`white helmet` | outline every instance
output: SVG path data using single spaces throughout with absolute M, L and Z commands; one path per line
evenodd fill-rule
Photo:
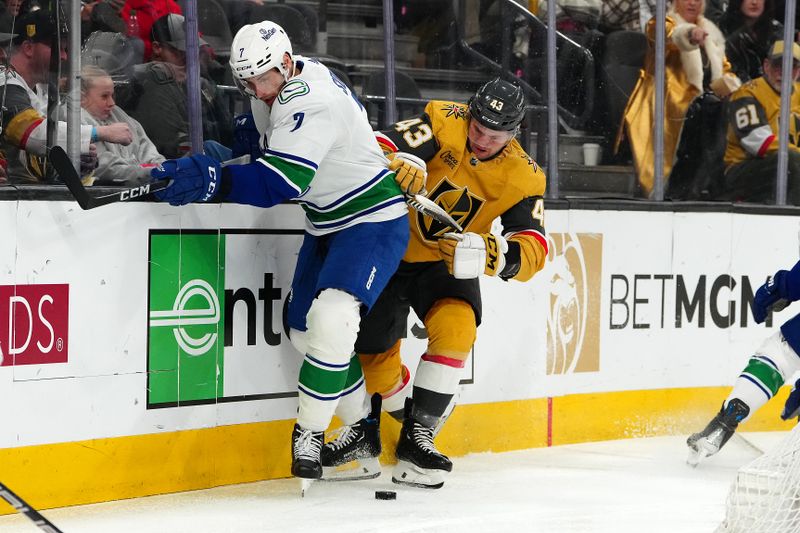
M 274 22 L 266 20 L 258 23 L 243 26 L 236 34 L 231 45 L 231 55 L 229 63 L 236 85 L 249 96 L 255 96 L 243 80 L 257 76 L 276 67 L 288 82 L 290 74 L 283 64 L 283 59 L 285 52 L 292 58 L 292 46 L 288 36 L 283 28 Z

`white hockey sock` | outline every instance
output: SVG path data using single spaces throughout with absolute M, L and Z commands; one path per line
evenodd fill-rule
M 356 423 L 360 420 L 367 417 L 369 413 L 371 405 L 370 398 L 366 391 L 365 382 L 358 355 L 354 354 L 351 359 L 350 368 L 346 385 L 336 409 L 336 414 L 345 425 L 352 425 Z
M 410 373 L 407 368 L 403 364 L 402 375 L 403 382 L 396 388 L 388 393 L 382 400 L 382 409 L 388 413 L 399 416 L 401 421 L 406 399 L 410 397 L 413 389 L 411 384 Z
M 329 425 L 343 390 L 350 364 L 339 364 L 323 362 L 307 354 L 301 368 L 298 386 L 299 405 L 297 423 L 304 429 L 315 431 L 325 431 Z
M 733 398 L 738 398 L 745 402 L 750 408 L 748 418 L 773 397 L 784 383 L 787 376 L 791 376 L 800 369 L 800 358 L 783 338 L 781 332 L 777 331 L 765 339 L 735 382 L 734 387 L 725 404 Z
M 414 401 L 414 410 L 415 416 L 424 425 L 435 426 L 439 419 L 444 413 L 457 389 L 460 378 L 463 371 L 464 361 L 451 358 L 424 354 L 420 362 L 415 376 L 413 393 Z
M 298 380 L 299 402 L 298 424 L 305 429 L 316 431 L 326 430 L 342 395 L 363 383 L 363 373 L 356 357 L 356 366 L 351 370 L 351 361 L 353 357 L 353 349 L 358 333 L 360 318 L 360 304 L 358 300 L 346 292 L 336 289 L 325 289 L 314 299 L 306 316 L 307 329 L 304 340 L 307 348 Z
M 730 400 L 737 398 L 743 401 L 750 409 L 748 416 L 743 421 L 747 420 L 773 397 L 784 382 L 784 378 L 774 361 L 766 355 L 753 355 L 735 382 L 733 389 L 725 402 L 726 407 Z

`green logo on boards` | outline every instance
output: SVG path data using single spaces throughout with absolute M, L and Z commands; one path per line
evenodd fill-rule
M 223 353 L 225 236 L 217 232 L 162 232 L 152 231 L 150 235 L 148 312 L 148 407 L 163 407 L 194 403 L 207 403 L 223 395 Z

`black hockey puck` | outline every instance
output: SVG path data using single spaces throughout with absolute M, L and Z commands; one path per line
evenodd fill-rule
M 382 500 L 396 500 L 397 495 L 395 491 L 375 491 L 375 499 Z

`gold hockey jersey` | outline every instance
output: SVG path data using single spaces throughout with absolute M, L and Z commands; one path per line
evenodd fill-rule
M 489 233 L 494 220 L 499 216 L 503 226 L 503 236 L 508 240 L 509 250 L 506 254 L 507 269 L 499 275 L 505 279 L 527 280 L 543 267 L 548 250 L 544 225 L 544 196 L 546 181 L 544 173 L 514 139 L 497 155 L 485 161 L 478 160 L 468 147 L 469 112 L 465 104 L 442 101 L 429 101 L 422 116 L 399 122 L 376 136 L 385 152 L 409 152 L 426 161 L 428 174 L 426 184 L 429 198 L 449 212 L 466 232 Z M 436 240 L 452 229 L 413 210 L 409 210 L 411 235 L 404 262 L 441 261 Z
M 749 159 L 760 158 L 767 154 L 778 150 L 778 130 L 781 96 L 769 84 L 765 78 L 761 77 L 747 83 L 734 93 L 728 106 L 728 120 L 727 145 L 724 158 L 726 170 L 732 166 Z M 789 148 L 797 150 L 800 145 L 800 124 L 800 84 L 795 84 L 791 100 L 791 106 L 789 138 Z

